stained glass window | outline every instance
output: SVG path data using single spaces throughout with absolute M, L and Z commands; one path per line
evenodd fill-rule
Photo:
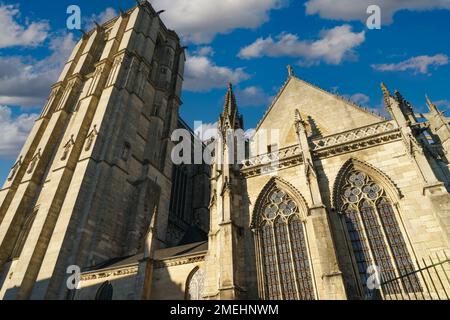
M 303 224 L 302 223 L 296 214 L 291 220 L 289 224 L 290 233 L 292 242 L 292 248 L 294 259 L 295 270 L 297 275 L 297 279 L 299 290 L 299 298 L 302 300 L 314 300 L 314 291 L 312 282 L 308 252 L 305 240 Z
M 374 207 L 367 201 L 363 201 L 360 211 L 365 228 L 369 244 L 376 264 L 379 269 L 381 278 L 383 282 L 396 278 L 395 270 L 392 263 L 381 229 L 381 227 L 377 219 Z M 384 288 L 387 294 L 399 293 L 399 286 L 395 283 L 390 283 Z
M 395 218 L 395 214 L 392 206 L 389 201 L 384 198 L 379 201 L 378 206 L 377 206 L 389 244 L 400 274 L 403 278 L 403 286 L 407 292 L 418 292 L 422 291 L 422 288 L 416 274 L 407 275 L 414 271 L 413 263 L 409 254 L 397 221 Z
M 266 286 L 268 294 L 268 299 L 272 300 L 276 300 L 281 299 L 278 284 L 279 283 L 277 266 L 275 245 L 273 237 L 273 231 L 271 226 L 267 225 L 262 228 L 261 232 L 262 238 L 262 244 L 264 255 L 264 270 Z
M 366 297 L 370 296 L 371 294 L 370 290 L 367 287 L 368 275 L 367 271 L 370 264 L 372 264 L 370 254 L 370 250 L 366 244 L 367 242 L 364 235 L 361 223 L 360 224 L 358 212 L 355 210 L 350 209 L 346 209 L 345 214 L 346 212 L 345 219 L 351 245 L 354 255 L 357 267 L 357 270 L 360 277 L 364 295 Z
M 278 218 L 275 223 L 275 234 L 277 241 L 277 248 L 279 260 L 280 277 L 284 295 L 284 299 L 291 300 L 296 300 L 296 292 L 294 274 L 293 275 L 291 254 L 288 241 L 287 228 L 286 223 L 280 218 Z
M 257 234 L 261 241 L 262 270 L 266 295 L 265 298 L 270 300 L 285 299 L 290 300 L 295 299 L 310 300 L 314 299 L 314 291 L 307 246 L 304 225 L 299 216 L 299 210 L 297 205 L 293 199 L 285 192 L 276 188 L 269 195 L 267 203 L 263 207 L 261 214 L 261 224 Z
M 383 283 L 413 271 L 414 267 L 398 223 L 395 214 L 392 204 L 388 201 L 385 190 L 370 177 L 362 172 L 353 170 L 348 176 L 341 194 L 342 206 L 340 211 L 343 215 L 356 264 L 356 268 L 359 274 L 363 291 L 365 297 L 375 297 L 367 287 L 369 265 L 376 265 Z M 416 276 L 403 277 L 403 289 L 407 292 L 421 291 L 420 282 Z M 389 282 L 382 287 L 385 294 L 399 294 L 402 289 L 397 282 Z

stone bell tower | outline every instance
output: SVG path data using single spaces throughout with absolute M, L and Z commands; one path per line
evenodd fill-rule
M 243 182 L 240 172 L 240 158 L 245 158 L 245 145 L 243 127 L 243 119 L 238 110 L 235 96 L 231 84 L 229 84 L 222 113 L 219 118 L 218 127 L 220 135 L 215 142 L 215 155 L 211 175 L 210 231 L 209 236 L 209 250 L 205 262 L 205 299 L 240 299 L 245 297 L 243 255 L 244 257 L 243 240 L 244 221 L 243 212 Z
M 157 246 L 164 246 L 169 212 L 172 164 L 170 157 L 172 146 L 170 135 L 177 125 L 185 56 L 177 34 L 166 28 L 153 8 L 146 1 L 84 35 L 74 49 L 50 95 L 47 102 L 0 193 L 0 299 L 65 299 L 69 293 L 66 284 L 68 266 L 75 265 L 84 270 L 113 258 L 131 255 L 142 249 L 155 206 L 158 207 Z

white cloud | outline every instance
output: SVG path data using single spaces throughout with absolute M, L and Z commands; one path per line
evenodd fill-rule
M 167 10 L 162 15 L 163 22 L 170 28 L 175 30 L 182 36 L 185 41 L 198 44 L 211 42 L 217 34 L 225 34 L 239 28 L 252 29 L 256 28 L 269 20 L 270 11 L 278 9 L 287 4 L 288 0 L 222 0 L 218 1 L 206 0 L 152 0 L 151 3 L 155 10 Z
M 5 48 L 18 46 L 29 47 L 34 47 L 39 45 L 48 37 L 49 24 L 45 21 L 31 22 L 26 22 L 22 26 L 17 20 L 20 16 L 19 5 L 7 5 L 0 3 L 0 49 Z
M 25 141 L 38 115 L 36 114 L 22 114 L 15 118 L 12 117 L 11 109 L 6 106 L 0 106 L 0 126 L 1 130 L 0 141 L 0 159 L 13 159 L 16 157 Z
M 199 122 L 201 123 L 195 122 L 196 127 L 194 130 L 195 135 L 201 139 L 202 141 L 206 141 L 212 138 L 218 137 L 217 136 L 219 131 L 218 130 L 218 122 L 212 123 L 207 123 Z
M 321 31 L 320 35 L 320 39 L 312 41 L 310 40 L 300 40 L 298 36 L 290 33 L 283 33 L 277 36 L 275 41 L 270 35 L 268 38 L 259 38 L 252 44 L 244 48 L 239 52 L 238 56 L 245 59 L 255 58 L 264 56 L 275 57 L 285 56 L 301 58 L 301 64 L 311 64 L 318 63 L 322 60 L 329 64 L 339 65 L 343 60 L 355 58 L 356 54 L 353 50 L 365 41 L 365 32 L 356 33 L 352 32 L 352 27 L 349 25 L 343 25 L 330 29 Z
M 306 13 L 309 15 L 313 15 L 317 14 L 321 17 L 326 19 L 350 21 L 355 20 L 359 20 L 364 22 L 368 19 L 367 8 L 371 5 L 376 5 L 380 6 L 382 15 L 382 20 L 384 24 L 389 24 L 393 22 L 394 15 L 398 12 L 403 10 L 416 11 L 422 11 L 438 9 L 450 9 L 450 1 L 446 0 L 338 0 L 310 0 L 305 3 L 306 9 Z
M 210 46 L 202 46 L 204 47 L 200 47 L 195 51 L 195 55 L 204 56 L 213 56 L 215 54 L 214 49 Z
M 51 51 L 51 55 L 41 60 L 37 60 L 29 57 L 17 56 L 0 56 L 0 104 L 16 105 L 26 107 L 41 107 L 50 92 L 50 86 L 56 81 L 63 66 L 75 45 L 75 41 L 71 33 L 67 33 L 54 36 L 50 41 L 48 46 Z
M 50 36 L 48 33 L 49 27 L 47 22 L 43 22 L 25 23 L 25 26 L 20 26 L 15 19 L 20 17 L 19 7 L 14 5 L 6 5 L 0 4 L 0 27 L 2 31 L 0 34 L 0 48 L 11 46 L 21 46 L 32 47 L 45 42 L 50 52 L 49 56 L 39 60 L 32 57 L 24 56 L 0 56 L 0 104 L 41 107 L 50 90 L 50 86 L 55 82 L 66 60 L 73 48 L 75 44 L 72 34 L 62 33 L 54 33 Z
M 272 97 L 267 94 L 262 88 L 255 86 L 250 86 L 243 89 L 237 89 L 235 93 L 237 101 L 238 106 L 248 107 L 259 106 L 265 105 L 269 103 Z
M 238 68 L 234 69 L 222 66 L 217 66 L 210 58 L 205 56 L 187 55 L 184 82 L 183 86 L 185 90 L 197 92 L 205 92 L 215 88 L 224 88 L 228 82 L 235 84 L 237 84 L 251 77 L 245 72 L 243 68 Z
M 89 30 L 95 27 L 95 22 L 96 22 L 101 25 L 102 24 L 118 16 L 118 12 L 113 8 L 112 7 L 108 7 L 103 11 L 98 14 L 94 14 L 89 18 L 85 20 L 86 28 L 86 30 Z
M 366 106 L 368 105 L 370 101 L 370 97 L 362 93 L 355 93 L 357 94 L 349 95 L 344 95 L 344 97 L 357 104 L 362 106 Z
M 254 128 L 250 128 L 252 129 L 247 129 L 245 132 L 245 138 L 249 140 L 253 138 L 254 134 L 256 133 L 256 129 Z
M 431 67 L 435 68 L 449 64 L 449 59 L 447 55 L 443 54 L 436 54 L 438 55 L 430 56 L 425 55 L 421 56 L 413 57 L 407 60 L 398 63 L 386 64 L 376 64 L 372 65 L 372 68 L 378 71 L 384 72 L 391 71 L 406 71 L 410 70 L 417 74 L 417 73 L 428 74 Z

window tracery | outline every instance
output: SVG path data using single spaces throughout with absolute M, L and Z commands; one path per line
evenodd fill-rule
M 298 205 L 289 194 L 278 188 L 273 188 L 266 199 L 266 203 L 261 208 L 259 220 L 260 223 L 256 231 L 257 239 L 261 245 L 260 253 L 262 266 L 261 270 L 264 286 L 265 298 L 271 300 L 285 299 L 290 300 L 298 299 L 311 300 L 315 298 L 310 263 L 309 253 L 307 247 L 304 223 L 302 222 Z
M 191 276 L 187 286 L 187 299 L 190 300 L 202 300 L 203 298 L 204 284 L 204 279 L 205 277 L 203 269 L 197 268 L 198 269 L 194 270 L 192 275 Z
M 361 171 L 355 170 L 349 172 L 345 180 L 346 182 L 341 191 L 341 198 L 342 206 L 339 211 L 343 214 L 343 220 L 346 227 L 350 244 L 356 265 L 356 269 L 359 275 L 365 297 L 373 296 L 373 292 L 367 288 L 368 275 L 367 271 L 369 266 L 376 265 L 379 269 L 381 281 L 385 282 L 401 275 L 406 275 L 413 271 L 414 267 L 396 217 L 393 205 L 384 189 L 369 176 Z M 403 278 L 402 283 L 392 282 L 383 287 L 383 294 L 400 294 L 402 289 L 407 292 L 416 292 L 422 290 L 418 278 L 412 274 Z

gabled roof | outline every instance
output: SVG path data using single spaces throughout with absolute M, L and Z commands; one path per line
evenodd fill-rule
M 208 250 L 208 241 L 202 241 L 200 242 L 192 243 L 178 246 L 156 250 L 154 257 L 155 260 L 161 260 L 177 258 L 182 257 L 189 255 L 200 254 Z M 105 269 L 114 269 L 121 268 L 125 266 L 134 265 L 144 258 L 144 253 L 138 253 L 138 254 L 130 256 L 111 259 L 103 263 L 87 269 L 82 273 L 90 273 Z
M 343 102 L 352 107 L 356 110 L 364 112 L 373 117 L 376 117 L 380 121 L 388 120 L 386 118 L 367 109 L 339 95 L 330 92 L 320 87 L 291 74 L 286 80 L 275 97 L 272 102 L 267 109 L 259 123 L 257 124 L 256 131 L 258 130 L 270 112 L 276 104 L 285 91 L 291 81 L 298 81 L 308 86 L 325 94 L 333 97 Z

